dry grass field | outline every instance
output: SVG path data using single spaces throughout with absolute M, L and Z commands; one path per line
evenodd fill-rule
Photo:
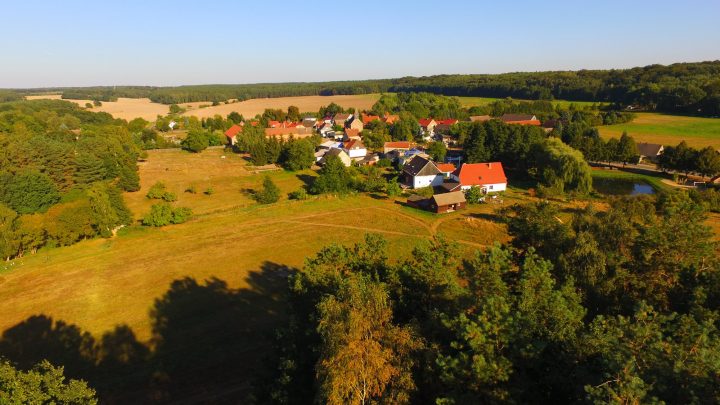
M 233 111 L 241 114 L 245 117 L 253 117 L 257 114 L 262 114 L 266 108 L 287 110 L 288 107 L 292 105 L 297 106 L 301 112 L 317 112 L 321 106 L 326 106 L 331 103 L 335 103 L 346 108 L 353 107 L 357 110 L 363 110 L 370 109 L 375 102 L 380 98 L 380 94 L 368 94 L 364 95 L 311 96 L 255 99 L 245 101 L 189 110 L 183 115 L 190 116 L 195 116 L 199 118 L 208 118 L 218 114 L 224 117 Z
M 179 196 L 177 205 L 191 207 L 197 215 L 188 223 L 157 229 L 134 226 L 121 230 L 116 238 L 85 241 L 73 246 L 44 250 L 0 267 L 0 299 L 4 304 L 0 310 L 0 332 L 35 314 L 42 314 L 74 324 L 98 336 L 119 324 L 127 324 L 143 341 L 151 337 L 149 313 L 156 299 L 165 293 L 173 281 L 188 276 L 200 281 L 215 277 L 226 281 L 231 288 L 252 289 L 259 273 L 269 277 L 278 292 L 285 288 L 284 271 L 275 269 L 286 267 L 301 268 L 305 258 L 331 242 L 349 244 L 359 241 L 369 232 L 382 234 L 387 238 L 393 251 L 408 254 L 415 243 L 441 233 L 450 236 L 467 249 L 477 249 L 498 240 L 507 240 L 507 234 L 494 213 L 500 204 L 483 205 L 449 215 L 437 216 L 406 207 L 398 201 L 361 195 L 344 197 L 318 197 L 304 201 L 290 201 L 284 196 L 279 203 L 267 206 L 258 205 L 249 196 L 246 190 L 258 188 L 264 176 L 253 173 L 241 156 L 226 153 L 221 149 L 211 149 L 197 155 L 177 150 L 151 151 L 148 161 L 140 166 L 142 191 L 126 194 L 126 201 L 138 219 L 147 212 L 152 203 L 144 197 L 148 187 L 157 181 L 162 181 Z M 282 171 L 268 172 L 284 193 L 299 189 L 313 172 L 293 173 Z M 193 195 L 183 191 L 192 183 L 199 192 Z M 210 196 L 203 193 L 209 186 L 215 191 Z
M 614 137 L 619 138 L 625 131 L 637 141 L 642 142 L 657 143 L 665 145 L 676 145 L 684 139 L 691 146 L 698 148 L 709 146 L 720 149 L 720 119 L 671 115 L 654 113 L 637 113 L 637 117 L 630 123 L 598 127 L 601 136 L 607 138 Z
M 187 110 L 183 115 L 201 118 L 213 117 L 218 114 L 225 117 L 231 112 L 235 111 L 246 117 L 253 117 L 257 114 L 262 114 L 266 108 L 286 110 L 291 105 L 297 106 L 301 112 L 317 112 L 321 106 L 326 106 L 333 102 L 346 108 L 353 107 L 358 110 L 370 109 L 379 98 L 380 94 L 368 94 L 365 95 L 311 96 L 255 99 L 212 106 L 210 102 L 197 102 L 180 104 Z M 102 102 L 102 106 L 93 108 L 92 111 L 100 111 L 109 113 L 116 118 L 131 120 L 139 117 L 152 122 L 156 119 L 157 115 L 167 115 L 170 106 L 152 102 L 146 98 L 134 99 L 120 98 L 115 102 Z M 61 95 L 57 94 L 28 96 L 27 100 L 40 99 L 61 99 Z M 67 100 L 74 102 L 83 107 L 92 100 Z

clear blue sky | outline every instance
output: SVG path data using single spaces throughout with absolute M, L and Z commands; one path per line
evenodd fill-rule
M 650 64 L 720 59 L 720 0 L 555 1 L 551 0 L 436 1 L 266 1 L 194 0 L 52 1 L 26 0 L 4 2 L 0 12 L 0 87 L 82 86 L 95 85 L 177 85 L 181 84 L 343 80 L 427 75 L 446 73 L 478 73 L 632 67 Z

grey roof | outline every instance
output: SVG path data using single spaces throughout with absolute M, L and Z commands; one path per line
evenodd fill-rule
M 644 143 L 637 143 L 637 147 L 639 155 L 648 157 L 655 156 L 659 155 L 663 149 L 663 145 L 658 144 Z
M 412 176 L 425 176 L 436 175 L 442 172 L 438 169 L 432 161 L 421 156 L 416 155 L 403 166 L 403 171 L 408 174 Z
M 352 115 L 353 114 L 341 113 L 337 113 L 333 118 L 333 120 L 337 121 L 340 120 L 345 120 L 349 119 Z
M 434 195 L 432 198 L 437 206 L 443 206 L 453 204 L 463 203 L 466 202 L 465 196 L 462 191 L 455 191 L 453 192 L 443 193 Z

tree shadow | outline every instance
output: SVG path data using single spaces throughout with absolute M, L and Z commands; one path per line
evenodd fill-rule
M 501 216 L 495 214 L 485 213 L 471 213 L 465 215 L 466 219 L 468 217 L 477 219 L 481 219 L 492 222 L 499 223 L 503 223 L 505 222 Z
M 310 191 L 317 177 L 306 174 L 299 174 L 298 173 L 297 178 L 303 182 L 303 187 L 306 191 Z
M 201 282 L 189 277 L 173 281 L 164 295 L 156 299 L 151 312 L 152 338 L 147 344 L 138 341 L 133 331 L 127 325 L 120 325 L 96 339 L 76 326 L 41 315 L 33 316 L 5 331 L 0 339 L 0 354 L 24 370 L 45 359 L 64 367 L 67 377 L 84 379 L 97 390 L 102 403 L 169 403 L 246 402 L 258 377 L 265 373 L 266 360 L 273 355 L 271 346 L 276 329 L 286 318 L 285 310 L 288 276 L 296 270 L 275 263 L 265 262 L 258 271 L 250 272 L 246 278 L 247 288 L 231 288 L 224 280 L 213 278 Z

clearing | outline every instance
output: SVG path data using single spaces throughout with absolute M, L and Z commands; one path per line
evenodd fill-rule
M 480 106 L 484 106 L 499 100 L 505 100 L 505 98 L 472 97 L 458 97 L 460 100 L 461 106 L 465 107 Z M 553 105 L 559 105 L 563 108 L 568 108 L 571 104 L 577 107 L 596 106 L 600 105 L 603 103 L 595 102 L 578 101 L 556 100 L 552 100 Z M 511 99 L 514 101 L 521 101 L 530 102 L 538 100 Z
M 604 138 L 619 137 L 625 131 L 638 142 L 655 143 L 674 146 L 684 140 L 692 147 L 700 148 L 708 146 L 720 149 L 720 118 L 707 118 L 672 115 L 656 113 L 637 113 L 635 120 L 629 123 L 597 127 Z

